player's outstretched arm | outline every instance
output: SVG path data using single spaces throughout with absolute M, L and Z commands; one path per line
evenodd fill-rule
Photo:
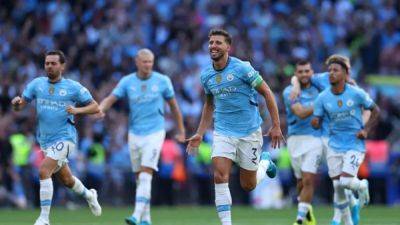
M 311 107 L 305 107 L 298 102 L 298 103 L 293 104 L 291 107 L 292 112 L 297 116 L 302 119 L 304 119 L 312 115 L 313 113 L 313 108 Z
M 110 94 L 110 95 L 106 97 L 106 98 L 102 100 L 99 106 L 100 111 L 104 113 L 118 100 L 117 97 L 112 94 Z
M 274 95 L 269 87 L 264 80 L 256 87 L 256 89 L 264 98 L 266 102 L 269 113 L 271 116 L 272 122 L 272 126 L 268 133 L 271 139 L 271 145 L 273 148 L 280 147 L 280 142 L 284 140 L 283 137 L 280 126 L 280 122 L 278 109 L 277 106 Z
M 186 140 L 188 141 L 187 149 L 186 149 L 189 154 L 196 154 L 199 146 L 202 141 L 204 133 L 210 125 L 212 121 L 213 111 L 214 111 L 213 96 L 211 95 L 206 95 L 206 100 L 203 107 L 202 114 L 199 126 L 197 131 L 195 135 Z
M 22 96 L 22 98 L 19 96 L 17 96 L 13 98 L 11 102 L 13 110 L 18 111 L 22 110 L 27 104 L 27 102 Z
M 94 115 L 94 118 L 99 119 L 101 119 L 105 117 L 105 112 L 119 99 L 112 94 L 108 95 L 106 98 L 102 100 L 99 106 L 99 112 Z
M 290 94 L 290 99 L 293 100 L 297 98 L 299 95 L 300 97 L 301 90 L 300 83 L 297 77 L 296 76 L 292 76 L 291 81 L 291 85 L 293 86 L 291 91 Z
M 357 137 L 361 139 L 366 139 L 368 136 L 368 134 L 373 127 L 375 126 L 378 121 L 379 116 L 380 112 L 380 108 L 376 105 L 375 104 L 373 108 L 372 108 L 370 116 L 364 127 L 365 128 L 361 130 L 357 133 Z
M 371 112 L 372 111 L 368 110 L 363 109 L 362 112 L 362 118 L 363 124 L 367 124 L 367 123 L 369 120 L 371 116 Z
M 99 112 L 100 112 L 99 107 L 99 106 L 95 100 L 92 100 L 88 105 L 81 107 L 68 106 L 67 109 L 66 109 L 69 114 L 77 115 L 78 114 L 95 114 Z
M 184 125 L 183 118 L 176 100 L 175 98 L 172 98 L 167 101 L 173 115 L 177 124 L 179 133 L 176 136 L 176 140 L 180 142 L 184 142 L 186 137 L 185 134 L 185 130 Z

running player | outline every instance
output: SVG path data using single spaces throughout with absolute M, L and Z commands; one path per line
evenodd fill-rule
M 358 199 L 354 195 L 352 191 L 346 188 L 346 194 L 350 202 L 350 206 L 351 210 L 352 218 L 354 225 L 358 225 L 360 218 L 360 205 Z M 329 73 L 327 72 L 315 74 L 311 77 L 311 84 L 322 92 L 322 91 L 331 87 L 329 80 Z M 325 156 L 328 148 L 328 132 L 329 117 L 323 117 L 322 121 L 322 137 L 323 151 Z M 334 54 L 329 57 L 327 61 L 334 59 L 338 59 L 344 62 L 349 69 L 349 73 L 346 77 L 346 82 L 353 85 L 356 85 L 356 83 L 350 76 L 351 66 L 349 58 L 338 54 Z M 290 98 L 292 99 L 300 93 L 301 93 L 300 85 L 296 76 L 292 76 L 292 83 L 293 87 L 291 91 Z M 362 114 L 364 124 L 368 121 L 371 112 L 368 110 L 363 110 L 363 116 Z M 341 214 L 339 209 L 334 205 L 335 210 L 334 217 L 340 217 Z M 336 192 L 334 192 L 334 196 L 337 196 Z
M 140 49 L 135 59 L 137 71 L 122 78 L 110 95 L 101 102 L 100 107 L 102 116 L 117 100 L 126 97 L 128 98 L 130 111 L 129 118 L 129 134 L 128 138 L 132 168 L 137 180 L 136 192 L 135 209 L 131 216 L 125 218 L 126 223 L 132 225 L 147 225 L 151 224 L 150 210 L 151 188 L 151 184 L 153 173 L 158 170 L 158 162 L 162 145 L 166 134 L 165 130 L 164 107 L 164 103 L 167 102 L 178 126 L 178 133 L 175 138 L 182 143 L 185 139 L 185 131 L 182 116 L 175 98 L 172 84 L 170 78 L 153 70 L 154 60 L 154 54 L 148 49 Z
M 95 189 L 88 190 L 79 179 L 73 176 L 68 165 L 68 155 L 75 151 L 77 138 L 74 120 L 74 115 L 81 114 L 93 114 L 99 112 L 98 105 L 87 89 L 77 82 L 63 77 L 66 61 L 64 53 L 58 50 L 47 52 L 45 56 L 45 70 L 48 77 L 38 77 L 29 83 L 23 92 L 22 97 L 18 96 L 12 99 L 12 105 L 15 111 L 21 110 L 31 101 L 36 100 L 36 108 L 38 123 L 36 136 L 41 148 L 45 152 L 45 157 L 39 169 L 40 183 L 40 200 L 41 212 L 39 218 L 36 220 L 35 225 L 49 225 L 49 215 L 52 201 L 53 189 L 52 175 L 54 174 L 63 184 L 74 192 L 82 196 L 86 199 L 93 214 L 97 216 L 101 215 L 101 208 L 97 200 L 97 193 Z
M 329 68 L 329 80 L 332 88 L 324 90 L 317 99 L 314 105 L 314 117 L 312 121 L 313 128 L 320 128 L 323 116 L 329 118 L 329 140 L 327 154 L 328 172 L 333 182 L 335 193 L 334 197 L 335 207 L 340 210 L 342 215 L 335 213 L 331 224 L 339 224 L 342 219 L 346 225 L 354 225 L 350 213 L 348 199 L 345 192 L 345 188 L 358 192 L 361 205 L 367 205 L 369 200 L 368 180 L 358 180 L 357 173 L 360 165 L 364 158 L 365 152 L 365 144 L 364 140 L 367 136 L 369 131 L 377 120 L 379 113 L 379 109 L 371 99 L 363 90 L 355 86 L 346 83 L 346 78 L 349 74 L 349 67 L 343 59 L 336 57 L 332 57 L 327 60 Z M 365 126 L 362 119 L 362 110 L 367 110 L 371 111 L 371 116 Z
M 270 177 L 275 177 L 276 167 L 270 160 L 268 152 L 260 153 L 263 142 L 260 125 L 262 121 L 258 110 L 257 97 L 257 92 L 261 94 L 265 100 L 272 119 L 272 127 L 269 132 L 271 139 L 271 144 L 273 148 L 280 146 L 280 142 L 283 138 L 281 131 L 278 111 L 273 93 L 256 70 L 250 64 L 229 55 L 232 40 L 229 33 L 221 29 L 212 29 L 209 34 L 209 51 L 212 62 L 201 74 L 201 81 L 206 94 L 206 98 L 200 123 L 196 134 L 190 138 L 187 148 L 188 153 L 194 153 L 198 149 L 207 128 L 212 121 L 214 114 L 214 134 L 212 156 L 212 161 L 214 173 L 215 193 L 215 202 L 218 214 L 222 225 L 232 225 L 231 210 L 232 200 L 228 184 L 232 163 L 236 162 L 240 167 L 240 182 L 243 189 L 247 191 L 253 190 L 259 181 L 265 177 L 266 171 Z
M 322 156 L 322 150 L 321 131 L 313 129 L 310 122 L 311 122 L 313 111 L 313 104 L 319 93 L 319 89 L 312 85 L 310 80 L 313 75 L 313 71 L 310 62 L 306 61 L 300 61 L 296 64 L 295 75 L 300 83 L 301 90 L 300 95 L 293 100 L 290 99 L 290 94 L 293 87 L 292 84 L 284 89 L 283 96 L 287 116 L 288 132 L 288 149 L 291 157 L 291 161 L 295 176 L 297 179 L 297 187 L 299 195 L 298 211 L 296 221 L 294 225 L 304 224 L 315 225 L 316 223 L 311 204 L 314 192 L 314 181 Z

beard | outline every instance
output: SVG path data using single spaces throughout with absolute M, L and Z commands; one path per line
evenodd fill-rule
M 219 61 L 222 57 L 223 59 L 223 55 L 224 54 L 220 53 L 214 56 L 212 55 L 214 54 L 210 53 L 210 56 L 213 61 Z
M 300 84 L 305 86 L 309 84 L 310 83 L 310 79 L 308 78 L 304 78 L 300 79 Z
M 219 61 L 222 57 L 223 59 L 224 53 L 224 52 L 220 50 L 219 49 L 216 53 L 212 53 L 210 49 L 209 53 L 210 57 L 213 61 Z
M 50 79 L 54 79 L 60 76 L 61 73 L 58 71 L 59 72 L 55 71 L 50 71 L 52 72 L 47 72 L 47 77 Z

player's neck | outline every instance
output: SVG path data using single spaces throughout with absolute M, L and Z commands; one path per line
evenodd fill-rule
M 310 82 L 306 84 L 299 84 L 301 85 L 301 89 L 306 89 L 310 87 L 311 87 L 311 83 Z
M 62 75 L 59 76 L 55 78 L 48 78 L 48 81 L 51 83 L 55 83 L 59 82 L 62 78 Z
M 151 72 L 149 73 L 145 73 L 140 71 L 136 71 L 138 72 L 136 73 L 138 78 L 142 80 L 146 80 L 150 78 L 151 76 Z
M 333 94 L 338 95 L 342 94 L 345 90 L 345 85 L 346 83 L 344 82 L 340 82 L 342 83 L 338 83 L 334 85 L 332 85 L 331 90 Z
M 222 58 L 217 61 L 213 61 L 213 68 L 218 71 L 225 69 L 227 65 L 229 60 L 229 56 L 227 54 L 222 57 Z

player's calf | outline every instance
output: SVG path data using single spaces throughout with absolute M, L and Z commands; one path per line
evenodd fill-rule
M 232 200 L 230 192 L 228 183 L 223 183 L 219 184 L 215 184 L 215 202 L 218 215 L 222 225 L 231 225 L 232 223 L 231 214 L 231 210 Z
M 301 178 L 302 187 L 299 198 L 300 198 L 300 200 L 298 206 L 298 213 L 296 219 L 296 223 L 299 224 L 315 225 L 316 224 L 316 220 L 313 214 L 312 209 L 311 203 L 314 191 L 314 180 L 315 174 L 308 172 L 302 172 L 302 180 Z
M 53 191 L 53 183 L 51 178 L 47 178 L 49 179 L 40 180 L 40 202 L 41 210 L 39 218 L 36 220 L 35 225 L 49 225 L 49 215 L 52 201 Z
M 135 208 L 133 213 L 132 216 L 138 220 L 140 220 L 141 219 L 143 215 L 147 205 L 150 204 L 151 194 L 151 190 L 152 174 L 151 174 L 147 172 L 140 172 L 138 177 L 136 191 Z
M 352 220 L 354 225 L 358 225 L 360 220 L 360 204 L 358 199 L 354 196 L 353 191 L 346 189 L 345 191 L 350 204 L 350 208 Z
M 64 177 L 59 177 L 60 182 L 65 186 L 69 188 L 73 188 L 74 184 L 75 184 L 75 180 L 73 176 L 62 176 Z
M 364 180 L 359 180 L 359 179 L 355 177 L 351 177 L 341 176 L 340 179 L 340 185 L 345 188 L 348 188 L 354 191 L 357 191 L 359 195 L 361 205 L 367 205 L 369 202 L 369 185 L 367 180 L 363 179 Z
M 241 186 L 244 191 L 249 192 L 253 190 L 253 188 L 254 190 L 256 186 L 256 182 L 254 180 L 253 182 L 249 181 L 243 181 L 241 180 L 240 182 Z
M 257 171 L 247 170 L 249 169 L 240 168 L 240 183 L 243 190 L 248 191 L 248 192 L 252 190 L 256 187 L 257 183 Z M 265 176 L 265 171 L 264 174 Z

